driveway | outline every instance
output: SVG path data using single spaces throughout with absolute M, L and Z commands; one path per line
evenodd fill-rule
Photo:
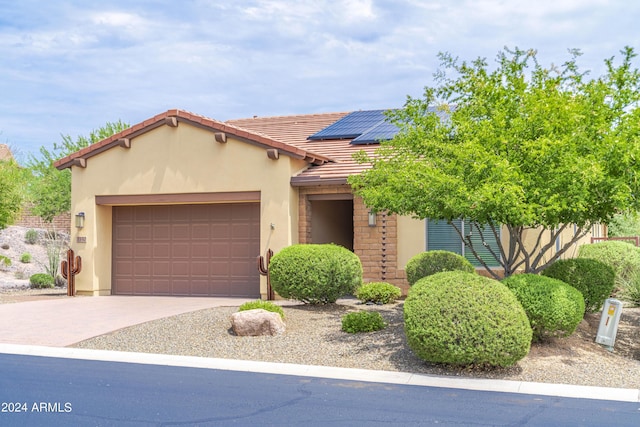
M 222 306 L 238 306 L 249 300 L 244 298 L 168 297 L 101 296 L 97 297 L 84 297 L 64 298 L 5 304 L 0 304 L 0 343 L 61 347 L 68 346 L 87 339 L 136 324 L 198 310 Z

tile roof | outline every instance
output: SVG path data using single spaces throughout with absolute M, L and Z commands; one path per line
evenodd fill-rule
M 303 159 L 312 164 L 321 164 L 331 160 L 324 156 L 275 139 L 258 131 L 241 128 L 232 124 L 219 121 L 182 110 L 174 109 L 157 115 L 96 143 L 90 145 L 55 162 L 54 166 L 61 170 L 77 164 L 85 164 L 87 159 L 111 148 L 121 145 L 123 140 L 130 139 L 175 120 L 176 123 L 184 122 L 216 132 L 223 132 L 234 137 L 271 148 L 276 148 L 283 154 L 296 158 Z
M 329 162 L 311 166 L 292 178 L 291 183 L 296 186 L 340 183 L 346 183 L 346 178 L 351 175 L 360 173 L 369 166 L 356 163 L 352 158 L 353 154 L 362 150 L 371 155 L 379 145 L 350 145 L 351 139 L 321 140 L 307 140 L 309 136 L 329 126 L 350 113 L 348 112 L 332 113 L 271 117 L 257 117 L 246 119 L 230 120 L 225 122 L 268 135 L 276 139 L 305 150 L 325 156 L 333 160 Z
M 135 125 L 104 140 L 98 142 L 55 162 L 55 166 L 60 170 L 78 164 L 83 164 L 89 158 L 113 147 L 119 146 L 123 140 L 133 138 L 152 129 L 163 125 L 174 118 L 179 122 L 185 122 L 217 132 L 224 132 L 235 137 L 272 148 L 277 148 L 280 152 L 309 162 L 310 166 L 291 179 L 292 185 L 298 186 L 345 183 L 348 176 L 362 172 L 369 166 L 358 164 L 351 158 L 354 153 L 363 150 L 371 155 L 378 145 L 351 145 L 350 139 L 310 141 L 307 137 L 329 126 L 350 113 L 344 112 L 250 118 L 230 120 L 223 122 L 178 109 L 167 111 Z

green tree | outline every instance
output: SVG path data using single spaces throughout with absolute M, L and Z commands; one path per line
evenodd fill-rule
M 505 50 L 498 54 L 496 67 L 490 68 L 485 58 L 463 63 L 449 54 L 439 54 L 443 66 L 435 75 L 436 86 L 426 88 L 422 99 L 407 98 L 405 107 L 389 114 L 401 130 L 392 140 L 382 144 L 375 156 L 369 157 L 362 152 L 356 156 L 359 161 L 371 163 L 373 167 L 360 175 L 350 177 L 349 182 L 370 208 L 405 215 L 449 221 L 463 218 L 480 226 L 481 242 L 490 234 L 497 238 L 500 227 L 508 233 L 508 239 L 499 242 L 498 250 L 490 250 L 508 277 L 519 269 L 532 273 L 539 272 L 565 252 L 596 223 L 609 223 L 617 212 L 637 210 L 640 204 L 640 109 L 636 108 L 640 97 L 640 73 L 632 65 L 635 52 L 627 47 L 622 52 L 622 62 L 616 66 L 614 57 L 605 60 L 606 73 L 595 79 L 580 71 L 576 61 L 580 51 L 570 50 L 571 58 L 561 66 L 545 68 L 538 63 L 535 51 Z M 563 240 L 560 249 L 552 254 L 559 234 L 575 226 L 574 238 Z M 478 256 L 471 239 L 455 228 L 466 246 L 486 268 L 486 263 Z M 536 235 L 532 245 L 525 245 L 526 235 Z
M 19 214 L 23 203 L 23 189 L 25 182 L 25 177 L 23 172 L 17 164 L 12 160 L 0 161 L 0 230 L 13 223 Z
M 49 151 L 46 147 L 40 147 L 40 157 L 31 156 L 27 164 L 33 175 L 29 189 L 29 196 L 34 205 L 32 212 L 50 223 L 56 215 L 69 211 L 71 200 L 71 171 L 67 169 L 59 171 L 52 165 L 55 161 L 99 141 L 107 138 L 129 127 L 129 125 L 119 120 L 114 123 L 108 122 L 102 127 L 91 132 L 88 137 L 79 136 L 74 140 L 70 135 L 62 135 L 62 142 L 54 143 L 53 150 Z

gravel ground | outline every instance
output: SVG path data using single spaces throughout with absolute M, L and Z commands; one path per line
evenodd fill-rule
M 436 375 L 485 378 L 640 389 L 640 360 L 634 360 L 628 346 L 635 348 L 637 341 L 630 342 L 625 348 L 625 354 L 610 352 L 593 342 L 598 323 L 596 316 L 590 316 L 582 322 L 577 332 L 571 337 L 533 345 L 530 354 L 513 367 L 496 369 L 453 368 L 425 363 L 415 356 L 407 346 L 403 330 L 402 302 L 383 306 L 358 305 L 356 300 L 342 300 L 337 304 L 324 306 L 284 305 L 287 330 L 283 335 L 271 337 L 237 337 L 230 330 L 230 315 L 238 308 L 226 307 L 203 310 L 137 325 L 79 343 L 73 347 L 126 351 L 292 363 L 419 373 Z M 378 310 L 388 323 L 388 327 L 381 331 L 370 333 L 350 334 L 340 331 L 342 315 L 353 310 Z M 636 308 L 634 320 L 640 319 L 640 313 Z

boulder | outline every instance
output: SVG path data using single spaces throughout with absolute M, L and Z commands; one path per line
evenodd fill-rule
M 285 330 L 285 325 L 281 317 L 278 313 L 272 312 L 262 309 L 254 309 L 232 313 L 231 318 L 232 328 L 235 334 L 239 336 L 251 336 L 274 335 L 282 334 Z

